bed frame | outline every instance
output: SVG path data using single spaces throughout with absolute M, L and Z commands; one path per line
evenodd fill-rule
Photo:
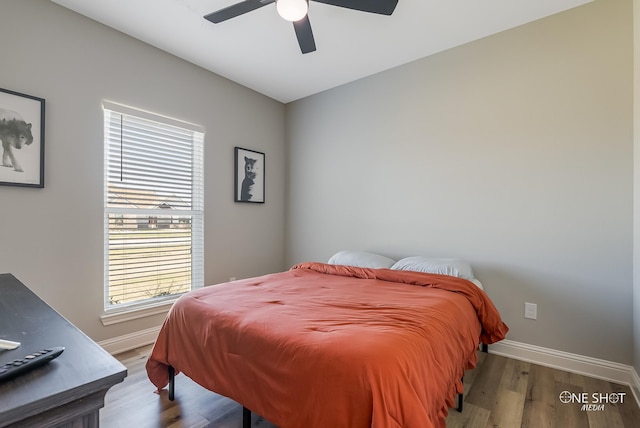
M 464 397 L 463 393 L 461 393 L 457 395 L 457 405 L 456 410 L 461 413 L 463 411 L 463 407 Z M 483 343 L 480 343 L 480 348 L 483 353 L 488 353 L 488 345 Z M 463 382 L 464 378 L 463 376 L 462 380 Z M 246 427 L 242 426 L 244 427 L 242 428 L 248 428 Z
M 175 369 L 171 366 L 168 367 L 169 381 L 168 387 L 169 391 L 168 397 L 170 401 L 174 401 L 175 397 Z M 251 428 L 251 411 L 243 406 L 243 428 Z M 457 405 L 456 410 L 461 413 L 463 410 L 463 405 L 464 397 L 463 393 L 459 393 L 461 394 L 457 394 Z M 488 354 L 488 345 L 481 342 L 480 347 L 481 351 Z

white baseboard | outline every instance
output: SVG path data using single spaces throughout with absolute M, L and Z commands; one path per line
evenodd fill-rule
M 609 361 L 513 341 L 505 339 L 488 347 L 490 353 L 528 362 L 575 373 L 626 385 L 630 387 L 636 400 L 640 407 L 640 378 L 635 369 L 631 366 Z M 159 326 L 102 341 L 97 344 L 113 355 L 154 343 L 160 330 L 160 326 Z
M 489 353 L 495 354 L 544 366 L 558 369 L 629 386 L 633 392 L 635 398 L 640 407 L 640 378 L 632 366 L 609 361 L 527 344 L 506 339 L 489 346 Z
M 631 375 L 631 366 L 599 359 L 518 342 L 512 341 L 506 339 L 489 346 L 489 352 L 499 355 L 571 372 L 626 385 L 631 385 L 632 380 Z
M 132 333 L 99 342 L 97 343 L 113 356 L 114 355 L 154 343 L 162 326 L 158 326 Z

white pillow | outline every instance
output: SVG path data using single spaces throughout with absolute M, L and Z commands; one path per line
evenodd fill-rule
M 419 256 L 405 257 L 397 262 L 390 268 L 396 270 L 405 270 L 445 275 L 463 278 L 471 281 L 475 279 L 470 265 L 465 261 L 453 258 L 431 258 Z
M 368 252 L 343 250 L 335 254 L 328 260 L 328 264 L 353 266 L 367 268 L 390 268 L 395 262 L 395 260 L 389 258 L 378 254 Z
M 470 280 L 473 283 L 479 288 L 482 290 L 483 290 L 483 286 L 481 282 L 478 279 L 474 278 Z

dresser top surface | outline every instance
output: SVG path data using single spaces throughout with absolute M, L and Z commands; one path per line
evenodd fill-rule
M 19 415 L 32 414 L 51 404 L 74 400 L 93 393 L 107 389 L 111 386 L 122 381 L 126 375 L 126 368 L 119 362 L 82 332 L 48 305 L 11 274 L 0 274 L 0 339 L 4 339 L 21 342 L 21 346 L 13 350 L 0 350 L 0 365 L 46 348 L 58 346 L 65 346 L 65 351 L 53 361 L 10 380 L 0 381 L 0 420 L 6 421 Z

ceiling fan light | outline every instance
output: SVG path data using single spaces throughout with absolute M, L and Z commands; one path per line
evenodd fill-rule
M 280 16 L 285 20 L 293 22 L 298 21 L 306 16 L 308 9 L 308 4 L 307 0 L 276 0 L 276 8 Z

